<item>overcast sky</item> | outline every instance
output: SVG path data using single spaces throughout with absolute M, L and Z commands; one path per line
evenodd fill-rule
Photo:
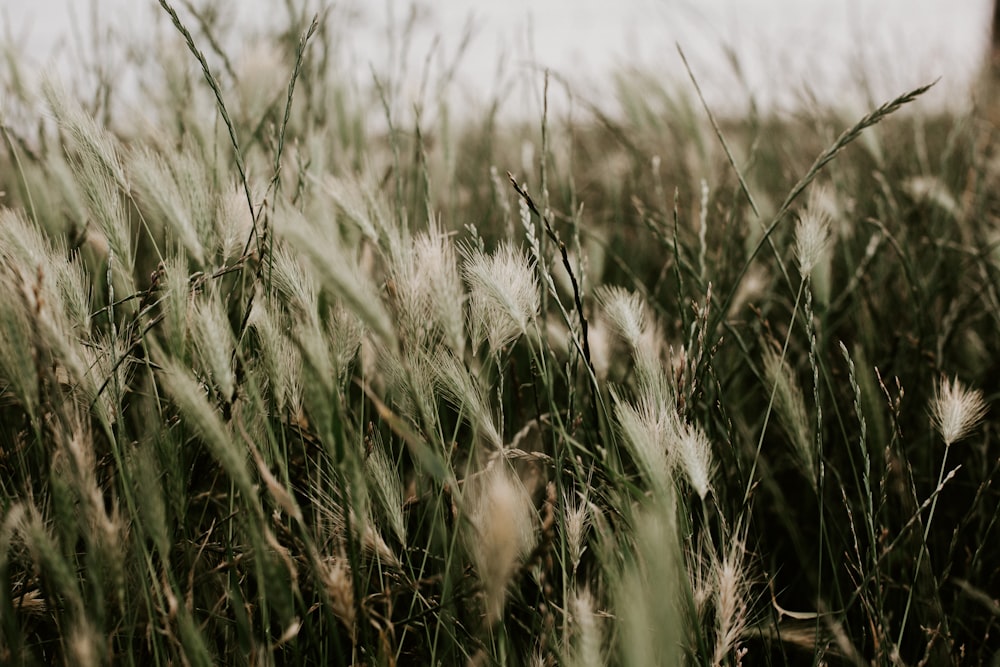
M 684 77 L 675 42 L 683 46 L 714 103 L 747 99 L 724 56 L 724 46 L 737 55 L 750 88 L 762 103 L 794 104 L 809 90 L 825 101 L 834 101 L 864 75 L 877 96 L 888 97 L 939 77 L 943 78 L 931 102 L 964 100 L 985 48 L 991 0 L 606 0 L 440 0 L 423 2 L 419 31 L 410 58 L 421 63 L 435 36 L 441 39 L 438 53 L 447 56 L 457 50 L 464 26 L 471 25 L 475 34 L 458 73 L 469 96 L 492 94 L 498 60 L 504 58 L 508 73 L 520 69 L 528 76 L 535 61 L 566 77 L 588 95 L 599 95 L 608 73 L 614 68 L 633 63 L 661 76 Z M 67 46 L 89 38 L 92 25 L 111 26 L 136 40 L 168 29 L 154 0 L 0 0 L 0 26 L 18 50 L 36 64 L 51 64 L 54 58 L 70 70 L 81 57 Z M 347 32 L 360 76 L 388 66 L 385 25 L 390 14 L 399 24 L 412 4 L 395 0 L 353 1 L 366 18 Z M 284 0 L 231 0 L 223 5 L 243 31 L 265 28 L 283 15 Z

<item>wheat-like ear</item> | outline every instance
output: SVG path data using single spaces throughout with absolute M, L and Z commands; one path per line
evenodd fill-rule
M 132 151 L 129 167 L 135 183 L 135 194 L 150 210 L 150 212 L 166 223 L 168 238 L 176 238 L 199 267 L 204 266 L 207 258 L 198 227 L 210 222 L 210 218 L 201 201 L 208 198 L 205 192 L 209 180 L 202 167 L 191 157 L 181 153 L 167 157 L 146 146 L 140 145 Z M 202 174 L 190 174 L 192 170 Z
M 721 558 L 717 557 L 713 559 L 715 577 L 714 598 L 716 629 L 716 639 L 713 658 L 714 664 L 721 664 L 736 651 L 749 623 L 750 603 L 748 597 L 750 593 L 750 579 L 747 561 L 745 536 L 742 529 L 738 529 L 728 537 L 729 543 Z
M 645 303 L 639 294 L 618 286 L 600 286 L 596 292 L 596 297 L 603 310 L 605 317 L 614 327 L 616 332 L 634 349 L 639 348 L 646 328 L 647 313 Z
M 54 254 L 60 261 L 52 261 L 50 265 L 54 275 L 55 287 L 58 293 L 61 308 L 74 336 L 82 339 L 87 337 L 92 325 L 92 305 L 90 278 L 78 254 L 57 245 L 53 248 Z
M 595 598 L 588 588 L 575 592 L 570 599 L 569 612 L 572 622 L 571 626 L 575 640 L 567 664 L 573 667 L 598 667 L 607 664 L 603 656 L 604 634 L 600 617 L 597 612 Z
M 123 586 L 125 575 L 123 565 L 126 547 L 126 524 L 114 500 L 108 501 L 99 482 L 98 461 L 95 450 L 93 436 L 88 427 L 89 422 L 80 411 L 74 409 L 65 417 L 63 429 L 54 434 L 56 453 L 54 457 L 54 467 L 73 495 L 76 503 L 77 520 L 92 563 L 99 564 L 103 571 L 103 578 L 109 587 Z
M 573 574 L 576 572 L 586 548 L 587 534 L 591 525 L 591 507 L 585 495 L 583 497 L 572 500 L 564 498 L 564 510 L 563 523 L 568 551 Z
M 789 366 L 782 356 L 769 345 L 764 344 L 764 375 L 769 387 L 774 391 L 774 408 L 781 424 L 789 438 L 803 474 L 815 484 L 816 452 L 810 430 L 810 421 L 806 408 L 803 394 L 798 382 Z
M 406 526 L 403 511 L 403 487 L 393 463 L 388 456 L 379 431 L 371 427 L 369 434 L 370 451 L 365 460 L 365 469 L 369 482 L 368 487 L 394 537 L 402 544 L 406 545 Z
M 106 239 L 112 253 L 114 274 L 120 288 L 130 294 L 135 292 L 134 277 L 134 251 L 130 226 L 123 198 L 132 192 L 121 159 L 117 141 L 109 131 L 101 127 L 52 78 L 43 82 L 43 91 L 60 126 L 67 134 L 76 164 L 74 172 L 78 186 L 84 196 L 90 218 Z
M 344 554 L 326 558 L 319 567 L 319 578 L 330 601 L 331 610 L 335 616 L 347 629 L 353 640 L 357 632 L 355 595 L 350 565 Z
M 38 375 L 49 365 L 55 364 L 57 379 L 79 392 L 78 396 L 89 402 L 95 398 L 99 381 L 95 368 L 96 352 L 102 344 L 91 340 L 91 307 L 86 277 L 78 259 L 59 243 L 50 243 L 39 227 L 20 214 L 4 209 L 0 214 L 0 289 L 4 290 L 0 309 L 0 324 L 7 336 L 0 348 L 0 376 L 9 384 L 30 415 L 34 413 L 33 401 L 38 399 Z M 106 424 L 114 418 L 104 414 Z
M 134 361 L 130 353 L 130 344 L 127 337 L 102 334 L 94 335 L 94 340 L 82 348 L 83 361 L 87 369 L 86 375 L 79 384 L 82 395 L 93 408 L 104 425 L 113 424 L 117 419 L 122 392 L 130 385 L 134 370 Z
M 236 389 L 236 379 L 231 360 L 235 342 L 231 326 L 228 320 L 221 297 L 213 284 L 195 303 L 193 313 L 192 340 L 202 368 L 220 396 L 227 402 L 234 400 Z
M 465 259 L 463 272 L 470 291 L 469 308 L 473 341 L 477 347 L 484 341 L 488 341 L 490 352 L 494 355 L 519 336 L 528 334 L 529 325 L 534 322 L 540 308 L 540 293 L 533 268 L 534 264 L 528 256 L 508 242 L 503 242 L 491 255 L 478 248 L 464 247 L 463 252 Z
M 302 396 L 306 409 L 312 413 L 313 418 L 323 423 L 332 417 L 330 399 L 334 391 L 337 374 L 326 336 L 317 317 L 293 318 L 289 335 L 298 349 L 302 364 Z
M 179 361 L 165 356 L 162 351 L 156 350 L 156 359 L 162 368 L 159 378 L 167 394 L 177 407 L 183 421 L 200 439 L 230 477 L 247 502 L 252 503 L 255 497 L 253 481 L 248 464 L 245 449 L 235 441 L 217 409 L 210 402 L 205 389 Z
M 293 249 L 283 244 L 277 247 L 271 255 L 268 277 L 274 296 L 274 306 L 281 304 L 293 320 L 318 317 L 318 306 L 320 287 L 316 272 L 307 264 L 303 265 Z
M 671 381 L 664 372 L 661 356 L 664 335 L 659 324 L 650 312 L 641 295 L 616 286 L 612 287 L 603 286 L 597 290 L 597 298 L 602 307 L 604 316 L 630 347 L 636 367 L 636 374 L 640 392 L 649 393 L 664 403 L 670 403 L 674 392 Z
M 419 426 L 425 434 L 436 434 L 440 432 L 440 418 L 438 401 L 444 394 L 438 385 L 440 369 L 436 367 L 437 357 L 419 349 L 406 349 L 399 351 L 389 351 L 370 345 L 364 345 L 362 350 L 368 350 L 375 358 L 375 376 L 390 394 L 395 409 L 412 423 Z
M 684 643 L 691 624 L 687 611 L 687 601 L 691 593 L 684 572 L 685 564 L 678 527 L 676 499 L 668 493 L 641 511 L 634 523 L 634 542 L 630 541 L 622 570 L 612 576 L 616 618 L 621 635 L 620 646 L 622 663 L 636 665 L 669 664 L 686 664 Z
M 72 147 L 84 161 L 93 162 L 96 170 L 104 172 L 121 192 L 128 194 L 131 190 L 120 155 L 118 141 L 109 130 L 103 127 L 72 98 L 61 83 L 50 76 L 42 82 L 42 91 L 55 118 L 68 135 Z
M 282 331 L 283 324 L 281 311 L 277 304 L 258 293 L 253 302 L 253 308 L 248 323 L 257 335 L 259 360 L 264 373 L 263 384 L 269 388 L 274 401 L 274 414 L 279 415 L 285 414 L 287 410 L 296 411 L 300 397 L 302 365 L 301 356 L 297 348 Z
M 159 281 L 160 288 L 159 301 L 163 314 L 163 321 L 161 325 L 163 343 L 170 354 L 178 358 L 185 358 L 185 352 L 190 339 L 190 332 L 193 321 L 192 311 L 193 299 L 186 258 L 179 254 L 168 257 L 163 264 Z
M 951 445 L 967 436 L 986 416 L 987 407 L 981 391 L 968 388 L 957 379 L 950 380 L 943 378 L 936 384 L 934 397 L 931 403 L 931 415 L 933 423 L 947 446 Z
M 47 293 L 44 300 L 51 310 L 57 311 L 66 328 L 60 335 L 84 337 L 89 333 L 91 322 L 91 304 L 89 278 L 77 254 L 69 251 L 60 237 L 52 238 L 36 223 L 29 220 L 23 212 L 10 209 L 0 209 L 0 259 L 11 278 L 26 285 L 42 281 Z M 27 295 L 32 302 L 35 297 Z
M 675 440 L 679 426 L 676 411 L 671 407 L 663 404 L 647 393 L 641 393 L 635 405 L 626 401 L 619 390 L 613 388 L 612 395 L 615 401 L 614 414 L 621 434 L 630 452 L 653 487 L 661 491 L 672 488 L 672 461 L 668 456 L 668 445 Z
M 36 219 L 44 225 L 51 236 L 81 234 L 86 234 L 86 225 L 88 216 L 86 199 L 79 187 L 73 166 L 69 162 L 64 151 L 49 151 L 45 166 L 45 185 L 51 197 L 51 210 L 48 214 L 40 212 Z M 46 206 L 35 201 L 35 206 Z
M 325 328 L 327 339 L 337 374 L 338 379 L 345 380 L 354 363 L 358 362 L 365 347 L 366 335 L 364 324 L 355 314 L 339 304 L 329 309 L 325 322 Z M 379 350 L 386 349 L 380 346 Z
M 85 608 L 81 591 L 73 567 L 64 556 L 57 540 L 38 509 L 32 504 L 21 505 L 25 510 L 18 527 L 18 531 L 27 549 L 34 566 L 45 583 L 46 590 L 59 599 L 71 615 L 75 617 L 85 616 Z
M 19 505 L 10 513 L 16 517 L 16 528 L 31 560 L 31 566 L 41 587 L 50 598 L 53 609 L 59 607 L 61 619 L 65 624 L 65 636 L 61 638 L 68 661 L 82 665 L 86 664 L 95 665 L 107 662 L 106 645 L 94 623 L 75 569 L 78 565 L 65 555 L 65 550 L 51 530 L 49 523 L 34 505 Z M 74 521 L 74 517 L 64 516 L 60 519 L 68 523 Z M 103 566 L 114 567 L 115 563 L 101 562 Z M 10 545 L 6 542 L 3 546 L 5 552 Z
M 677 468 L 683 471 L 689 483 L 701 499 L 705 499 L 711 488 L 712 466 L 712 455 L 710 442 L 703 429 L 696 425 L 687 423 L 679 425 L 675 439 L 670 449 L 671 456 L 678 461 Z
M 830 242 L 830 216 L 828 212 L 818 205 L 813 205 L 811 197 L 809 206 L 801 213 L 795 230 L 796 256 L 802 276 L 808 276 L 819 261 Z
M 32 420 L 39 416 L 39 380 L 34 355 L 35 345 L 31 319 L 21 295 L 22 286 L 11 276 L 3 272 L 0 276 L 0 336 L 4 342 L 0 347 L 0 392 L 5 394 L 9 391 L 17 400 Z
M 351 311 L 389 348 L 396 347 L 397 342 L 393 323 L 371 278 L 362 271 L 354 254 L 348 251 L 337 229 L 328 220 L 314 225 L 299 212 L 286 207 L 282 212 L 280 222 L 276 227 L 293 248 L 299 252 L 301 259 L 308 261 L 322 285 Z
M 345 178 L 329 176 L 319 183 L 322 192 L 328 195 L 347 221 L 363 234 L 375 247 L 385 250 L 388 257 L 394 260 L 401 256 L 409 242 L 409 232 L 407 227 L 399 222 L 384 200 L 379 194 L 380 188 L 377 181 L 369 174 Z
M 454 246 L 447 235 L 440 230 L 438 221 L 432 219 L 427 231 L 416 239 L 414 250 L 415 262 L 418 267 L 425 267 L 425 272 L 417 277 L 419 283 L 426 292 L 432 318 L 441 332 L 443 341 L 459 359 L 463 356 L 466 336 L 464 310 L 465 295 L 460 276 Z
M 106 239 L 109 251 L 107 260 L 111 267 L 117 293 L 131 294 L 136 292 L 135 279 L 135 259 L 132 236 L 124 203 L 113 182 L 93 161 L 85 160 L 77 173 L 88 201 L 91 219 Z
M 486 613 L 486 625 L 491 626 L 500 620 L 505 604 L 507 588 L 521 559 L 529 553 L 536 541 L 535 529 L 536 523 L 534 510 L 524 487 L 502 463 L 497 463 L 481 474 L 467 481 L 463 501 L 469 521 L 466 539 L 483 588 Z
M 429 359 L 440 393 L 459 410 L 479 436 L 483 437 L 488 445 L 495 450 L 503 449 L 503 439 L 492 412 L 487 389 L 480 380 L 458 359 L 450 353 L 444 352 Z
M 147 441 L 136 444 L 131 450 L 126 460 L 130 477 L 133 484 L 139 519 L 165 562 L 169 561 L 172 546 L 171 529 L 168 523 L 167 504 L 165 499 L 163 478 L 166 472 L 151 442 Z
M 311 480 L 307 492 L 317 515 L 317 531 L 322 542 L 340 549 L 348 544 L 348 530 L 352 531 L 350 540 L 356 539 L 367 554 L 377 557 L 382 566 L 400 567 L 400 560 L 383 538 L 377 525 L 373 520 L 369 485 L 364 483 L 363 471 L 348 471 L 343 468 L 331 474 L 319 473 Z M 350 476 L 350 495 L 344 493 L 345 483 L 342 476 Z
M 40 310 L 40 281 L 44 279 L 44 269 L 47 253 L 44 241 L 37 229 L 20 214 L 10 209 L 2 209 L 0 213 L 0 332 L 3 342 L 0 346 L 0 381 L 14 396 L 32 418 L 38 416 L 39 400 L 39 369 L 36 363 L 37 345 L 35 324 Z
M 418 234 L 409 245 L 401 245 L 391 260 L 389 275 L 391 282 L 390 294 L 396 315 L 396 325 L 412 347 L 431 351 L 442 343 L 458 356 L 463 355 L 465 342 L 464 302 L 465 295 L 458 270 L 454 248 L 447 235 L 440 231 L 437 222 L 432 220 L 427 231 Z
M 239 258 L 245 247 L 246 239 L 252 237 L 254 221 L 246 205 L 245 194 L 241 188 L 234 186 L 222 192 L 217 199 L 217 209 L 215 214 L 217 231 L 217 248 L 224 262 L 228 262 Z

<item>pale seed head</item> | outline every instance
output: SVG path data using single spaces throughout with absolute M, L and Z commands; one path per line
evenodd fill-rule
M 830 235 L 830 222 L 828 214 L 816 211 L 810 208 L 801 215 L 796 226 L 796 257 L 800 267 L 801 274 L 805 276 L 809 275 L 820 259 L 828 244 Z
M 964 438 L 979 424 L 986 414 L 987 408 L 981 391 L 968 388 L 956 379 L 950 381 L 944 378 L 937 384 L 934 397 L 931 402 L 931 416 L 935 427 L 941 435 L 947 447 Z

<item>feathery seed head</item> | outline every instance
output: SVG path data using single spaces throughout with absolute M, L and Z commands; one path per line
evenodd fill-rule
M 664 374 L 662 365 L 663 333 L 659 324 L 650 314 L 640 294 L 618 287 L 602 288 L 597 290 L 597 298 L 603 307 L 604 315 L 631 348 L 641 391 L 652 393 L 661 398 L 673 393 L 669 382 Z
M 686 570 L 691 592 L 696 618 L 705 618 L 714 600 L 717 586 L 717 570 L 716 566 L 717 558 L 714 553 L 714 547 L 703 538 L 695 539 L 689 558 L 689 565 Z
M 417 276 L 418 281 L 428 293 L 431 316 L 441 330 L 445 344 L 449 346 L 455 354 L 461 357 L 464 351 L 465 339 L 464 312 L 464 292 L 458 270 L 454 247 L 446 234 L 439 230 L 436 222 L 432 221 L 429 230 L 417 238 L 414 250 L 415 260 L 418 267 L 424 267 L 424 274 Z
M 369 485 L 369 492 L 378 506 L 387 525 L 400 543 L 406 544 L 406 527 L 403 512 L 404 503 L 403 496 L 403 488 L 393 463 L 386 452 L 381 437 L 380 431 L 370 426 L 367 441 L 370 453 L 365 457 L 365 470 Z
M 202 299 L 197 302 L 194 309 L 193 341 L 205 372 L 211 379 L 216 389 L 225 400 L 231 400 L 235 397 L 236 380 L 230 359 L 235 342 L 231 327 L 223 307 L 221 296 L 213 289 Z
M 674 458 L 679 459 L 680 467 L 684 472 L 689 482 L 701 499 L 705 499 L 711 487 L 710 481 L 712 464 L 711 455 L 711 447 L 706 434 L 701 428 L 693 424 L 681 424 L 677 431 L 677 437 L 671 451 Z
M 828 213 L 810 208 L 801 213 L 796 228 L 796 257 L 799 264 L 801 275 L 806 276 L 810 274 L 821 258 L 829 243 L 830 237 L 830 218 Z
M 473 340 L 476 346 L 488 339 L 491 353 L 495 353 L 521 335 L 527 334 L 529 326 L 538 314 L 540 307 L 540 294 L 534 274 L 534 262 L 508 242 L 504 242 L 490 255 L 476 248 L 465 248 L 464 275 L 470 289 L 469 303 Z
M 571 502 L 568 498 L 564 501 L 565 507 L 564 519 L 565 535 L 573 572 L 575 573 L 586 547 L 585 542 L 591 519 L 589 503 L 583 498 Z
M 354 589 L 351 578 L 351 570 L 346 558 L 340 557 L 330 557 L 322 565 L 322 580 L 330 600 L 333 613 L 353 637 L 357 630 L 354 596 Z
M 113 134 L 107 129 L 98 124 L 97 120 L 87 112 L 79 102 L 72 97 L 61 82 L 53 78 L 46 78 L 42 84 L 43 93 L 56 119 L 67 134 L 74 149 L 79 153 L 82 161 L 95 163 L 111 178 L 117 187 L 126 192 L 130 190 L 119 152 L 118 143 Z
M 468 535 L 469 546 L 484 590 L 487 625 L 491 626 L 500 619 L 504 606 L 507 586 L 517 569 L 519 561 L 530 552 L 536 541 L 534 508 L 523 486 L 503 464 L 497 464 L 472 480 L 466 489 L 470 523 L 473 530 Z
M 631 348 L 641 393 L 650 393 L 657 397 L 658 401 L 669 402 L 666 397 L 673 394 L 671 383 L 664 373 L 662 363 L 663 333 L 659 324 L 650 314 L 640 295 L 620 287 L 602 287 L 597 290 L 597 298 L 603 307 L 604 315 Z
M 935 395 L 931 403 L 931 416 L 935 427 L 939 432 L 947 447 L 964 438 L 982 421 L 987 411 L 987 407 L 981 391 L 968 388 L 956 379 L 950 381 L 944 378 L 936 384 Z
M 217 205 L 218 233 L 218 245 L 223 259 L 228 261 L 240 256 L 253 232 L 253 218 L 248 206 L 244 190 L 239 187 L 234 187 L 220 195 Z
M 104 236 L 113 255 L 115 276 L 121 288 L 131 293 L 135 291 L 133 281 L 134 267 L 133 248 L 127 211 L 121 194 L 132 192 L 121 159 L 117 140 L 107 129 L 102 127 L 74 100 L 59 83 L 50 79 L 43 82 L 43 91 L 56 118 L 67 134 L 74 154 L 74 177 L 86 201 L 91 220 Z
M 293 320 L 315 318 L 320 290 L 315 274 L 303 265 L 292 249 L 286 246 L 280 246 L 271 256 L 269 277 L 275 290 L 280 297 L 279 302 L 284 304 L 289 310 Z
M 300 260 L 311 266 L 319 283 L 335 297 L 390 348 L 395 347 L 398 343 L 393 324 L 379 293 L 370 276 L 362 270 L 355 250 L 348 247 L 336 225 L 329 220 L 310 220 L 289 205 L 278 210 L 282 220 L 276 226 L 299 254 Z
M 398 254 L 393 257 L 390 270 L 391 284 L 390 296 L 395 306 L 397 325 L 401 331 L 401 338 L 413 348 L 430 349 L 442 343 L 460 356 L 464 353 L 465 340 L 464 303 L 465 296 L 457 265 L 454 249 L 447 235 L 439 230 L 437 221 L 431 220 L 428 230 L 418 235 L 410 242 L 401 244 Z
M 595 601 L 591 592 L 586 588 L 575 593 L 570 600 L 570 609 L 576 641 L 576 645 L 571 664 L 577 667 L 597 667 L 606 663 L 602 656 L 603 635 L 599 617 L 595 608 Z
M 612 394 L 616 401 L 615 415 L 624 439 L 649 480 L 659 490 L 669 489 L 672 481 L 672 466 L 673 460 L 668 454 L 668 446 L 677 436 L 678 427 L 676 411 L 670 406 L 659 401 L 649 392 L 642 392 L 635 406 L 623 400 L 618 391 L 613 389 Z
M 691 624 L 685 608 L 691 592 L 684 569 L 685 565 L 677 514 L 676 497 L 668 493 L 640 512 L 635 521 L 634 549 L 630 549 L 614 593 L 617 623 L 621 633 L 621 662 L 634 665 L 685 664 L 684 643 Z
M 182 357 L 189 337 L 191 304 L 192 298 L 186 258 L 181 254 L 167 258 L 162 269 L 160 284 L 163 295 L 165 317 L 163 327 L 165 331 L 163 338 L 173 356 Z
M 803 474 L 815 484 L 816 454 L 810 428 L 810 423 L 802 391 L 789 365 L 771 345 L 764 344 L 764 364 L 765 376 L 769 390 L 774 391 L 774 407 L 780 423 L 787 434 L 799 461 Z
M 430 364 L 429 370 L 436 379 L 435 387 L 439 389 L 444 398 L 453 404 L 466 418 L 475 431 L 495 450 L 503 449 L 503 438 L 496 424 L 489 398 L 489 390 L 480 379 L 467 368 L 463 362 L 452 354 L 446 352 L 427 360 Z M 433 392 L 427 392 L 427 396 L 433 396 Z
M 748 622 L 748 601 L 749 579 L 747 575 L 745 540 L 740 534 L 730 538 L 729 548 L 721 559 L 716 558 L 715 569 L 716 584 L 715 588 L 716 640 L 714 655 L 714 664 L 722 664 L 727 656 L 737 649 Z
M 326 320 L 326 335 L 338 377 L 343 378 L 349 369 L 351 364 L 359 357 L 365 333 L 363 322 L 352 312 L 341 305 L 331 309 Z
M 206 257 L 197 226 L 199 221 L 203 224 L 207 223 L 205 211 L 195 211 L 193 192 L 204 191 L 207 179 L 204 170 L 192 156 L 183 154 L 165 156 L 146 146 L 141 145 L 132 152 L 129 167 L 135 182 L 134 192 L 151 211 L 165 223 L 169 237 L 176 238 L 200 267 L 204 265 Z M 200 171 L 199 177 L 181 179 L 183 173 L 192 170 Z
M 391 392 L 394 408 L 413 423 L 418 424 L 428 433 L 436 433 L 439 425 L 438 401 L 442 396 L 451 401 L 452 395 L 446 385 L 452 376 L 439 367 L 439 359 L 445 358 L 447 354 L 431 355 L 420 349 L 394 352 L 388 352 L 383 349 L 377 350 L 370 344 L 362 343 L 361 362 L 363 367 L 367 364 L 366 357 L 371 356 L 370 364 L 375 368 L 370 372 L 365 371 L 365 376 L 371 376 Z M 454 389 L 454 396 L 465 396 L 461 385 Z M 454 405 L 462 405 L 460 397 Z
M 235 442 L 215 405 L 210 402 L 202 386 L 185 366 L 175 359 L 167 357 L 154 346 L 155 356 L 163 369 L 159 376 L 167 395 L 172 398 L 186 424 L 199 436 L 245 498 L 254 498 L 255 488 L 246 460 L 245 448 Z
M 646 328 L 646 312 L 644 304 L 640 295 L 618 286 L 609 287 L 603 286 L 597 290 L 597 300 L 602 305 L 605 315 L 619 333 L 633 349 L 639 348 Z
M 81 360 L 79 372 L 86 374 L 79 386 L 88 403 L 93 403 L 94 409 L 104 424 L 111 424 L 117 419 L 120 391 L 129 386 L 134 370 L 134 359 L 130 353 L 128 340 L 123 337 L 112 338 L 109 334 L 104 333 L 96 335 L 89 345 L 79 346 Z M 97 392 L 104 382 L 108 382 L 106 390 L 98 396 Z

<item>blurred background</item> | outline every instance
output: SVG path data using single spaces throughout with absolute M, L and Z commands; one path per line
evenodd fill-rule
M 690 86 L 675 44 L 682 46 L 712 106 L 738 114 L 751 102 L 766 110 L 794 110 L 804 104 L 866 107 L 936 78 L 941 81 L 922 104 L 961 108 L 970 104 L 971 85 L 984 61 L 992 6 L 991 0 L 653 0 L 512 0 L 485 2 L 465 0 L 348 2 L 333 3 L 330 13 L 342 36 L 344 71 L 370 83 L 373 73 L 396 84 L 396 92 L 416 99 L 423 72 L 448 74 L 457 109 L 500 96 L 504 113 L 537 115 L 540 99 L 537 68 L 547 67 L 570 82 L 576 95 L 607 107 L 611 75 L 630 71 Z M 95 59 L 95 46 L 106 61 L 114 62 L 114 49 L 149 48 L 174 32 L 156 0 L 0 0 L 0 23 L 4 46 L 36 67 L 55 68 L 69 78 L 81 76 L 80 66 Z M 254 36 L 286 19 L 289 6 L 321 10 L 331 3 L 308 0 L 232 0 L 212 3 L 230 28 L 224 48 L 237 54 L 249 48 Z M 186 2 L 174 2 L 183 16 Z

